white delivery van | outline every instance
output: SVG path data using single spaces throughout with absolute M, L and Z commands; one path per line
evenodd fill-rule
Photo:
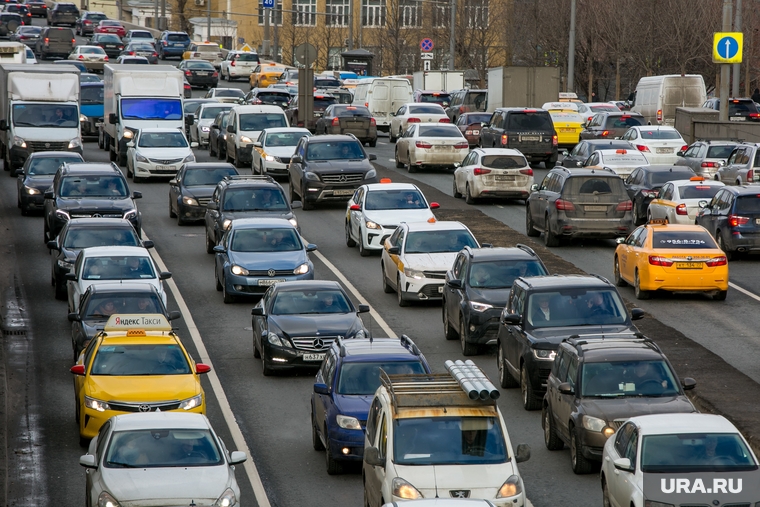
M 226 156 L 227 162 L 233 162 L 237 168 L 252 167 L 252 158 L 253 142 L 257 140 L 262 130 L 273 128 L 290 127 L 287 117 L 280 106 L 270 105 L 239 105 L 232 108 L 228 119 L 226 139 Z
M 665 125 L 674 126 L 676 107 L 701 107 L 706 100 L 706 89 L 702 75 L 665 75 L 641 78 L 636 88 L 634 102 L 631 111 L 642 114 L 648 123 L 654 125 Z
M 22 43 L 9 41 L 11 42 L 0 42 L 0 63 L 27 63 L 27 55 L 26 50 L 27 46 Z
M 412 95 L 413 91 L 410 83 L 407 79 L 393 78 L 369 78 L 360 80 L 355 89 L 352 105 L 366 106 L 375 120 L 379 131 L 390 132 L 391 113 L 395 113 L 402 105 L 413 101 Z

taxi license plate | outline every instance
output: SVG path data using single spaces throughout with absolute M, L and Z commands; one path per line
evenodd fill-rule
M 302 356 L 304 361 L 322 361 L 324 358 L 326 354 L 324 353 L 314 353 L 310 354 L 305 354 Z
M 515 176 L 511 175 L 496 175 L 495 177 L 495 181 L 515 181 Z
M 268 286 L 281 282 L 285 282 L 285 279 L 259 279 L 258 281 L 258 285 L 261 286 Z
M 574 133 L 575 131 L 575 129 L 560 129 L 560 132 L 565 133 Z
M 520 136 L 520 141 L 532 141 L 536 142 L 541 140 L 540 137 L 541 136 Z
M 729 120 L 732 121 L 746 121 L 746 118 L 744 117 L 730 117 Z
M 677 269 L 702 269 L 703 267 L 703 263 L 699 262 L 676 262 L 675 265 Z
M 333 191 L 333 195 L 338 195 L 342 196 L 349 195 L 353 195 L 355 191 L 351 189 L 347 189 L 349 190 L 335 190 Z
M 607 206 L 585 206 L 585 211 L 592 212 L 602 212 L 607 210 Z
M 158 170 L 168 171 L 171 170 L 176 170 L 176 167 L 171 165 L 157 165 L 156 168 Z
M 443 293 L 443 286 L 439 286 L 438 289 L 438 293 Z
M 673 152 L 673 149 L 671 148 L 656 148 L 656 153 L 659 154 L 669 154 Z

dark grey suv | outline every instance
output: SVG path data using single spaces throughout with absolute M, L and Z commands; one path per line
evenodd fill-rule
M 80 13 L 75 4 L 73 3 L 56 3 L 54 7 L 48 10 L 47 15 L 48 25 L 55 26 L 64 24 L 73 28 L 76 26 L 76 22 L 80 17 Z
M 547 111 L 540 109 L 518 108 L 500 108 L 495 110 L 488 123 L 484 123 L 480 132 L 479 146 L 517 149 L 533 163 L 544 161 L 547 168 L 553 167 L 558 159 L 558 140 L 552 119 Z
M 619 336 L 611 339 L 600 334 L 569 339 L 560 344 L 547 384 L 547 391 L 543 403 L 542 423 L 546 448 L 560 451 L 566 443 L 570 448 L 572 470 L 577 474 L 589 473 L 598 468 L 596 463 L 601 461 L 605 441 L 629 418 L 641 415 L 672 413 L 691 413 L 697 411 L 683 392 L 696 386 L 694 379 L 685 378 L 680 382 L 671 364 L 654 342 L 640 335 Z

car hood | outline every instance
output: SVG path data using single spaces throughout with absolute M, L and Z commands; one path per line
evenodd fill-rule
M 470 293 L 470 299 L 473 301 L 481 302 L 493 305 L 496 308 L 501 308 L 505 307 L 508 300 L 511 289 L 511 287 L 489 289 L 477 288 L 471 286 L 467 288 Z
M 622 333 L 634 333 L 639 331 L 633 326 L 629 326 L 625 324 L 619 325 L 601 325 L 579 326 L 536 328 L 532 329 L 530 333 L 534 338 L 554 344 L 554 348 L 565 339 L 573 335 L 577 335 L 581 338 L 585 335 L 599 336 L 601 333 L 608 337 L 614 337 L 615 334 Z
M 29 175 L 24 178 L 23 184 L 27 186 L 41 190 L 46 190 L 52 185 L 53 181 L 54 175 Z
M 250 270 L 264 270 L 273 269 L 278 270 L 295 269 L 308 260 L 307 255 L 304 250 L 294 250 L 296 251 L 258 252 L 241 252 L 229 251 L 228 254 L 231 262 Z
M 582 402 L 585 414 L 611 422 L 617 419 L 627 419 L 635 416 L 670 413 L 687 413 L 696 411 L 691 402 L 683 395 L 662 397 L 633 397 L 600 399 L 596 398 L 584 398 Z
M 359 317 L 354 313 L 349 313 L 345 314 L 315 314 L 293 315 L 273 315 L 268 319 L 275 324 L 278 328 L 290 337 L 309 336 L 309 337 L 324 336 L 347 335 L 347 333 L 354 325 Z
M 142 402 L 180 400 L 190 398 L 200 393 L 200 385 L 193 374 L 189 374 L 177 375 L 122 376 L 88 375 L 86 395 L 103 401 Z
M 459 252 L 441 252 L 437 253 L 405 254 L 403 259 L 404 265 L 412 269 L 423 270 L 443 270 L 448 271 L 452 266 Z
M 100 211 L 113 210 L 120 210 L 120 211 L 132 209 L 136 207 L 133 201 L 130 197 L 100 197 L 80 198 L 73 197 L 69 198 L 58 198 L 58 208 L 64 210 L 71 212 L 78 210 L 96 210 Z
M 370 170 L 372 167 L 368 159 L 354 159 L 350 160 L 334 160 L 324 161 L 308 160 L 306 163 L 308 171 L 317 172 L 349 172 L 353 173 Z
M 202 467 L 140 468 L 130 469 L 101 467 L 101 473 L 106 488 L 116 498 L 122 506 L 173 505 L 212 505 L 230 484 L 229 468 L 226 464 Z M 161 500 L 162 501 L 148 504 L 139 500 Z M 181 488 L 171 486 L 181 484 Z
M 256 211 L 245 211 L 227 212 L 223 212 L 223 219 L 228 219 L 233 220 L 243 218 L 278 218 L 289 219 L 294 217 L 292 211 L 268 211 L 258 210 Z
M 375 395 L 343 395 L 335 394 L 335 400 L 337 407 L 341 414 L 355 418 L 361 421 L 366 421 L 368 416 L 370 406 Z
M 182 194 L 186 196 L 192 196 L 198 198 L 210 198 L 215 190 L 216 186 L 193 186 L 191 187 L 183 187 Z
M 136 152 L 150 159 L 157 158 L 163 159 L 184 158 L 193 153 L 190 147 L 166 148 L 167 147 L 159 148 L 153 148 L 137 147 Z
M 276 146 L 272 147 L 264 147 L 264 153 L 278 157 L 282 157 L 289 158 L 294 154 L 296 146 Z
M 485 489 L 498 490 L 507 478 L 514 473 L 513 461 L 500 464 L 486 464 L 450 465 L 416 466 L 394 464 L 397 476 L 405 479 L 419 490 L 425 498 L 432 498 L 436 496 L 436 492 L 442 496 L 449 496 L 449 491 L 463 489 L 472 491 Z
M 365 215 L 366 219 L 382 225 L 398 225 L 402 222 L 425 222 L 429 219 L 434 217 L 433 213 L 428 208 L 415 210 L 366 210 Z

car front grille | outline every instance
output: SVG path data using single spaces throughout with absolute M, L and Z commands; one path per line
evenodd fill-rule
M 551 368 L 538 368 L 538 373 L 540 380 L 544 383 L 547 381 L 551 373 Z
M 269 270 L 253 270 L 249 271 L 249 276 L 268 277 L 275 277 L 280 276 L 293 275 L 293 269 L 287 269 L 285 270 L 274 270 L 274 274 L 270 276 Z
M 170 411 L 179 409 L 180 402 L 177 400 L 158 402 L 130 402 L 108 401 L 111 410 L 125 412 L 143 412 Z
M 616 419 L 608 424 L 611 428 L 617 431 L 627 419 Z
M 44 151 L 64 151 L 68 149 L 68 142 L 57 142 L 35 141 L 28 141 L 27 144 L 29 150 L 33 152 Z
M 325 336 L 323 337 L 307 337 L 293 338 L 292 340 L 294 347 L 302 351 L 317 352 L 325 352 L 330 349 L 331 346 L 337 337 L 335 336 Z
M 73 218 L 122 218 L 123 214 L 120 212 L 110 212 L 88 211 L 75 211 L 70 213 L 70 217 Z
M 205 207 L 211 200 L 211 198 L 209 197 L 207 198 L 197 198 L 197 201 L 200 206 L 204 206 Z
M 151 162 L 155 164 L 164 165 L 168 165 L 180 163 L 183 159 L 181 158 L 177 158 L 179 159 L 150 159 Z
M 284 164 L 289 164 L 291 159 L 290 157 L 278 157 L 279 161 Z
M 394 230 L 399 226 L 395 225 L 382 225 L 383 229 Z
M 423 275 L 424 274 L 426 278 L 437 279 L 445 279 L 446 272 L 444 271 L 423 271 Z
M 443 285 L 439 284 L 428 284 L 424 286 L 417 292 L 423 294 L 429 298 L 438 298 L 443 297 L 439 291 L 439 287 Z
M 363 173 L 348 174 L 340 173 L 338 174 L 327 174 L 321 175 L 321 178 L 324 183 L 333 184 L 344 184 L 361 182 L 365 178 Z

